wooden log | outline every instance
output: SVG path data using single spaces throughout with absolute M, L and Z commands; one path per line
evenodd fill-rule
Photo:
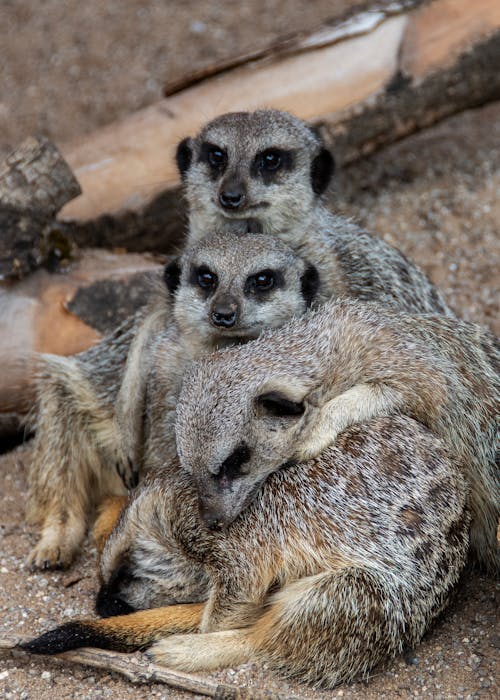
M 160 256 L 112 253 L 100 250 L 85 250 L 67 273 L 52 275 L 42 268 L 9 289 L 0 290 L 0 364 L 2 371 L 0 378 L 0 414 L 25 413 L 30 407 L 33 398 L 31 356 L 32 352 L 41 352 L 68 355 L 79 352 L 98 342 L 103 334 L 110 331 L 148 300 L 150 286 L 147 278 L 152 272 L 160 271 L 164 259 Z M 13 423 L 11 416 L 4 416 L 4 433 Z
M 0 280 L 22 277 L 53 256 L 58 259 L 68 254 L 71 244 L 70 239 L 66 237 L 60 224 L 56 224 L 53 218 L 64 204 L 81 193 L 81 189 L 71 170 L 56 147 L 46 139 L 29 138 L 21 146 L 8 156 L 0 170 Z
M 80 187 L 70 168 L 56 147 L 48 139 L 30 137 L 21 146 L 11 153 L 0 168 L 0 205 L 22 210 L 42 212 L 49 216 L 57 213 L 64 204 L 81 193 Z
M 318 124 L 340 163 L 347 163 L 454 112 L 500 98 L 500 3 L 496 0 L 435 0 L 427 3 L 413 2 L 377 5 L 377 10 L 362 12 L 337 25 L 329 26 L 311 35 L 288 39 L 262 56 L 243 56 L 247 63 L 219 66 L 220 73 L 208 76 L 188 76 L 188 87 L 178 90 L 161 101 L 62 149 L 82 184 L 85 193 L 64 207 L 62 217 L 85 222 L 106 212 L 121 219 L 132 216 L 140 235 L 120 229 L 120 240 L 141 250 L 141 214 L 149 209 L 151 220 L 156 221 L 156 249 L 167 250 L 182 232 L 178 209 L 170 210 L 169 203 L 178 200 L 178 178 L 174 163 L 175 144 L 183 137 L 196 132 L 201 124 L 223 112 L 269 106 L 285 109 Z M 113 239 L 113 230 L 107 230 L 108 241 Z

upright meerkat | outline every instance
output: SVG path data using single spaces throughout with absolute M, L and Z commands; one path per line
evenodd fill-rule
M 411 312 L 451 313 L 442 296 L 423 273 L 397 250 L 381 239 L 368 233 L 349 221 L 332 213 L 325 205 L 322 196 L 330 181 L 333 171 L 333 158 L 315 131 L 303 121 L 285 112 L 268 109 L 225 114 L 208 123 L 195 138 L 185 138 L 177 148 L 177 163 L 183 180 L 189 211 L 188 243 L 197 240 L 208 230 L 232 230 L 240 233 L 255 230 L 278 236 L 300 255 L 317 267 L 321 280 L 320 295 L 325 298 L 349 296 L 364 300 L 373 300 Z
M 422 425 L 404 416 L 378 419 L 350 428 L 318 458 L 273 472 L 260 487 L 248 507 L 225 529 L 208 529 L 200 518 L 199 499 L 204 497 L 201 458 L 205 437 L 205 389 L 197 385 L 202 373 L 212 390 L 210 364 L 217 373 L 222 358 L 240 381 L 248 365 L 236 354 L 212 355 L 196 375 L 195 384 L 203 393 L 184 391 L 176 431 L 183 444 L 182 469 L 176 460 L 164 463 L 162 401 L 154 401 L 147 455 L 154 471 L 139 486 L 105 547 L 115 552 L 115 575 L 132 595 L 130 550 L 141 547 L 141 538 L 156 542 L 156 576 L 160 579 L 163 566 L 165 602 L 209 597 L 207 602 L 177 604 L 104 619 L 71 621 L 22 646 L 32 652 L 52 654 L 87 645 L 126 651 L 149 647 L 151 658 L 172 668 L 199 671 L 251 661 L 267 662 L 282 673 L 310 683 L 332 686 L 364 676 L 377 664 L 415 645 L 446 605 L 451 590 L 462 570 L 467 554 L 469 516 L 464 479 L 443 443 Z M 229 489 L 246 467 L 241 464 L 244 445 L 238 457 L 230 454 L 213 480 Z M 223 444 L 230 440 L 234 422 L 226 423 L 227 414 L 223 409 L 220 425 L 224 427 Z M 234 426 L 241 440 L 239 409 L 243 399 L 235 396 Z M 177 577 L 191 581 L 187 592 L 174 585 Z M 254 402 L 252 377 L 238 387 L 250 389 L 249 401 Z M 214 440 L 211 434 L 208 455 L 212 459 Z M 270 426 L 263 425 L 263 442 Z
M 125 494 L 122 478 L 129 487 L 136 484 L 142 456 L 142 422 L 146 404 L 145 388 L 151 360 L 151 347 L 154 342 L 162 353 L 162 367 L 169 387 L 170 437 L 165 444 L 165 458 L 175 456 L 173 416 L 184 370 L 192 360 L 219 347 L 254 338 L 265 328 L 273 328 L 306 311 L 315 297 L 319 283 L 316 270 L 275 237 L 257 235 L 244 237 L 222 232 L 194 245 L 176 262 L 167 267 L 165 276 L 173 301 L 169 300 L 165 286 L 157 284 L 147 309 L 97 346 L 72 358 L 43 355 L 37 359 L 39 367 L 37 431 L 29 483 L 28 515 L 33 522 L 42 524 L 41 539 L 31 553 L 30 563 L 41 568 L 69 565 L 81 543 L 94 505 L 108 495 Z
M 462 465 L 471 489 L 471 546 L 478 561 L 496 573 L 499 569 L 499 550 L 496 535 L 500 506 L 498 455 L 498 416 L 500 404 L 500 352 L 497 340 L 476 325 L 436 315 L 411 315 L 372 304 L 345 301 L 327 303 L 319 310 L 264 335 L 248 347 L 234 348 L 195 365 L 185 378 L 178 413 L 182 426 L 192 424 L 196 442 L 185 428 L 177 434 L 177 450 L 182 463 L 188 462 L 199 491 L 203 517 L 209 526 L 228 525 L 250 502 L 257 488 L 273 472 L 291 461 L 303 461 L 319 455 L 350 425 L 383 415 L 404 414 L 418 420 L 444 441 Z M 188 396 L 198 396 L 196 404 Z

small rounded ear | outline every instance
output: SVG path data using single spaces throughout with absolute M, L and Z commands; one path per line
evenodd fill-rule
M 301 278 L 301 291 L 307 307 L 310 307 L 319 290 L 320 281 L 319 274 L 316 267 L 309 263 Z
M 191 165 L 192 159 L 192 145 L 191 140 L 188 136 L 180 142 L 177 147 L 176 156 L 176 161 L 179 172 L 182 180 L 184 180 L 187 173 Z
M 176 258 L 164 268 L 164 280 L 166 285 L 168 289 L 171 294 L 175 294 L 176 291 L 180 283 L 181 269 L 180 262 L 180 258 Z
M 327 148 L 322 147 L 318 155 L 313 160 L 311 166 L 311 183 L 313 191 L 318 195 L 322 194 L 326 189 L 329 184 L 335 168 L 335 162 L 332 154 Z
M 303 402 L 294 402 L 278 392 L 267 392 L 257 397 L 257 404 L 264 409 L 267 414 L 278 417 L 293 416 L 298 416 L 303 414 L 305 410 L 305 406 Z

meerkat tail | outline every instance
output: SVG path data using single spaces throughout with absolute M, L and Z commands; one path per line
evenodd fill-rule
M 33 639 L 18 645 L 21 649 L 36 654 L 53 655 L 84 647 L 93 647 L 124 652 L 130 652 L 146 648 L 166 635 L 198 631 L 200 625 L 205 603 L 197 604 L 176 605 L 142 611 L 100 620 L 83 619 L 68 622 Z

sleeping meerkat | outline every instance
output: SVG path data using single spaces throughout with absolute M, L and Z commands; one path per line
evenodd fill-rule
M 232 230 L 243 233 L 253 229 L 276 235 L 300 255 L 317 267 L 321 280 L 320 294 L 326 298 L 347 296 L 376 301 L 412 312 L 451 313 L 440 293 L 422 272 L 396 249 L 347 220 L 332 213 L 325 205 L 322 196 L 330 181 L 333 171 L 333 158 L 315 131 L 303 121 L 285 112 L 268 109 L 225 114 L 208 123 L 195 138 L 185 138 L 177 148 L 177 162 L 184 185 L 189 211 L 188 243 L 197 240 L 208 230 Z
M 318 278 L 315 268 L 301 259 L 277 238 L 258 235 L 246 237 L 220 233 L 194 245 L 179 260 L 166 268 L 165 279 L 174 300 L 169 301 L 165 285 L 156 285 L 148 309 L 126 323 L 120 331 L 93 348 L 72 358 L 63 358 L 47 355 L 38 357 L 39 369 L 37 431 L 29 483 L 28 514 L 31 521 L 42 525 L 41 539 L 31 553 L 30 562 L 40 568 L 68 565 L 81 545 L 93 506 L 106 496 L 126 493 L 115 466 L 128 486 L 135 485 L 140 467 L 143 412 L 146 408 L 145 385 L 150 366 L 150 348 L 154 340 L 165 349 L 163 369 L 171 386 L 170 405 L 174 409 L 184 370 L 190 361 L 217 348 L 254 338 L 265 328 L 273 328 L 306 311 L 316 295 Z M 176 455 L 172 419 L 172 432 L 167 455 Z
M 500 403 L 500 353 L 496 339 L 476 325 L 436 315 L 412 315 L 383 308 L 379 305 L 344 301 L 327 303 L 319 310 L 262 336 L 251 345 L 214 355 L 210 362 L 202 360 L 186 374 L 177 414 L 184 428 L 177 435 L 177 448 L 182 464 L 186 453 L 198 488 L 203 515 L 207 523 L 227 525 L 244 509 L 264 479 L 289 461 L 302 461 L 319 455 L 350 425 L 384 415 L 405 414 L 419 421 L 442 439 L 462 465 L 471 490 L 471 547 L 477 560 L 494 572 L 499 571 L 499 550 L 496 535 L 500 506 L 498 455 L 498 415 Z M 185 427 L 192 423 L 196 441 Z
M 21 646 L 34 653 L 55 654 L 86 645 L 125 651 L 148 648 L 153 660 L 175 669 L 202 671 L 249 662 L 267 663 L 285 675 L 329 687 L 366 675 L 375 665 L 416 644 L 445 606 L 467 558 L 469 516 L 464 479 L 445 445 L 424 426 L 405 416 L 382 417 L 350 428 L 318 458 L 271 473 L 246 508 L 226 529 L 208 529 L 200 517 L 199 499 L 204 497 L 201 457 L 204 453 L 206 393 L 212 390 L 210 364 L 217 370 L 222 360 L 238 379 L 228 387 L 227 402 L 233 394 L 235 417 L 228 425 L 225 403 L 220 420 L 222 445 L 232 442 L 233 425 L 241 448 L 239 456 L 229 455 L 213 479 L 228 491 L 245 470 L 240 405 L 254 401 L 253 377 L 241 378 L 249 364 L 231 352 L 209 356 L 200 371 L 208 381 L 206 388 L 194 381 L 201 394 L 183 390 L 184 409 L 177 418 L 177 432 L 184 446 L 182 461 L 164 462 L 164 429 L 161 385 L 155 384 L 147 455 L 152 471 L 139 485 L 106 544 L 104 555 L 110 568 L 107 582 L 116 596 L 141 603 L 141 590 L 151 602 L 151 585 L 160 581 L 164 588 L 154 590 L 159 602 L 176 604 L 131 613 L 101 620 L 73 620 Z M 215 440 L 211 433 L 207 454 L 212 460 Z M 272 355 L 260 362 L 276 366 L 280 361 Z M 236 386 L 251 393 L 244 398 L 233 393 Z M 215 424 L 217 406 L 208 400 Z M 263 442 L 272 426 L 263 425 Z

